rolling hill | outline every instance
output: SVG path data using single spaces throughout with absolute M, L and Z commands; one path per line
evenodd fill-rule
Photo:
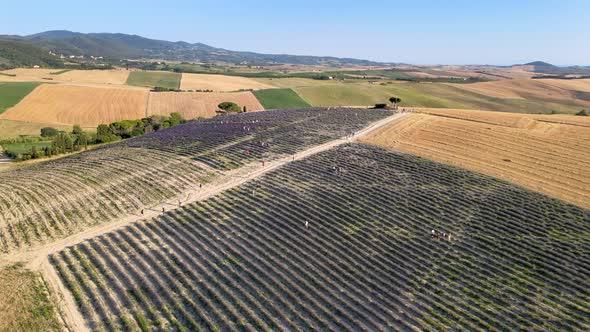
M 138 59 L 142 58 L 187 61 L 213 62 L 217 61 L 233 63 L 239 63 L 244 62 L 261 64 L 276 63 L 283 63 L 309 65 L 380 65 L 380 63 L 364 60 L 346 58 L 276 54 L 262 54 L 251 52 L 233 51 L 214 47 L 200 43 L 174 42 L 150 39 L 135 35 L 116 33 L 90 33 L 86 34 L 62 30 L 56 30 L 25 36 L 3 35 L 0 39 L 22 41 L 49 50 L 68 55 L 102 56 L 113 59 Z
M 29 44 L 24 42 L 5 40 L 0 40 L 0 70 L 5 69 L 9 69 L 19 67 L 30 67 L 36 65 L 43 67 L 63 67 L 64 63 L 58 58 L 52 55 L 46 50 Z
M 564 67 L 556 66 L 552 64 L 546 62 L 540 61 L 536 61 L 523 64 L 526 66 L 533 66 L 533 72 L 538 73 L 556 75 L 590 75 L 590 67 L 572 66 Z

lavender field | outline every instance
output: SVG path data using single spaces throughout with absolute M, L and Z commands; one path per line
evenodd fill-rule
M 142 210 L 214 179 L 218 172 L 236 168 L 251 162 L 267 161 L 345 136 L 391 114 L 387 111 L 334 108 L 329 109 L 311 108 L 295 110 L 282 110 L 223 116 L 189 123 L 106 146 L 82 153 L 0 174 L 0 251 L 7 252 L 75 234 L 91 226 L 122 218 L 131 213 L 137 214 Z
M 81 243 L 51 256 L 50 260 L 74 298 L 91 330 L 197 331 L 228 330 L 411 331 L 517 331 L 584 331 L 590 329 L 590 212 L 489 177 L 404 154 L 391 152 L 367 145 L 349 144 L 291 163 L 256 180 L 202 202 L 191 204 L 149 221 L 141 222 Z

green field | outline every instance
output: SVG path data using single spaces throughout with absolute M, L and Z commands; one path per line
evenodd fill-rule
M 0 119 L 0 140 L 5 139 L 11 138 L 15 138 L 22 135 L 27 136 L 39 136 L 41 128 L 46 127 L 53 127 L 59 129 L 59 130 L 70 131 L 72 130 L 72 126 L 64 125 L 60 125 L 40 123 L 36 123 L 20 121 Z M 84 130 L 89 131 L 94 131 L 90 128 L 84 128 Z
M 367 106 L 379 103 L 386 103 L 392 95 L 402 99 L 401 106 L 415 107 L 477 109 L 495 111 L 529 113 L 574 113 L 580 110 L 580 106 L 573 103 L 557 103 L 547 100 L 497 98 L 465 90 L 459 87 L 441 83 L 426 83 L 386 81 L 371 83 L 365 80 L 346 80 L 322 81 L 300 78 L 268 79 L 256 79 L 257 81 L 285 89 L 292 89 L 312 106 Z
M 142 71 L 134 71 L 130 73 L 126 83 L 129 85 L 137 86 L 150 87 L 159 87 L 171 89 L 179 89 L 182 75 L 178 73 L 168 72 Z
M 285 88 L 287 89 L 273 89 L 259 90 L 253 91 L 254 94 L 266 110 L 267 109 L 294 108 L 310 107 L 310 104 L 303 99 L 296 93 L 291 89 Z
M 0 114 L 7 110 L 8 108 L 12 107 L 22 100 L 26 96 L 42 83 L 30 82 L 0 82 Z
M 51 141 L 43 141 L 39 142 L 31 142 L 15 143 L 11 143 L 1 144 L 6 153 L 14 155 L 17 155 L 25 153 L 30 152 L 33 146 L 39 151 L 46 147 L 51 146 Z

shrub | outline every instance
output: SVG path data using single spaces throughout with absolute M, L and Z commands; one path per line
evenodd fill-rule
M 225 112 L 230 113 L 238 113 L 242 110 L 241 109 L 236 103 L 230 102 L 223 102 L 218 105 L 218 107 L 219 109 Z
M 41 128 L 41 136 L 44 137 L 52 137 L 57 136 L 59 132 L 58 129 L 51 127 L 43 127 L 45 128 Z
M 577 116 L 587 116 L 589 115 L 587 111 L 585 110 L 583 110 L 575 114 Z
M 387 104 L 381 103 L 377 103 L 379 104 L 375 104 L 374 108 L 377 109 L 385 109 L 387 106 Z

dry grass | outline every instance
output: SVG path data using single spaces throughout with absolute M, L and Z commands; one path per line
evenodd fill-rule
M 55 81 L 75 83 L 105 84 L 124 85 L 130 72 L 120 69 L 118 70 L 76 70 L 70 71 L 57 75 L 52 75 Z
M 11 266 L 0 269 L 0 331 L 61 331 L 62 329 L 55 306 L 39 273 L 35 273 L 27 270 L 19 266 Z
M 586 208 L 590 208 L 590 170 L 587 166 L 590 161 L 590 121 L 572 116 L 538 116 L 474 111 L 472 115 L 466 116 L 466 111 L 449 110 L 443 111 L 439 110 L 441 114 L 413 114 L 376 131 L 362 141 L 422 156 L 437 161 L 454 165 L 509 181 L 532 190 L 540 192 Z M 548 118 L 565 123 L 575 123 L 578 125 L 568 125 L 552 122 L 545 122 Z
M 212 90 L 217 92 L 232 91 L 236 91 L 242 89 L 264 89 L 273 88 L 270 85 L 258 82 L 250 78 L 230 76 L 218 75 L 196 74 L 183 74 L 181 82 L 181 90 Z
M 549 85 L 550 85 L 569 90 L 575 91 L 590 92 L 590 79 L 572 79 L 568 80 L 558 79 L 544 79 L 541 81 Z
M 188 119 L 200 117 L 212 117 L 216 115 L 217 105 L 222 102 L 229 101 L 234 102 L 241 106 L 246 106 L 249 111 L 263 110 L 262 106 L 256 97 L 250 92 L 222 93 L 200 93 L 196 92 L 192 93 L 188 92 L 179 93 L 173 92 L 150 93 L 150 99 L 148 111 L 148 115 L 168 115 L 173 112 L 178 112 Z
M 494 97 L 503 98 L 511 98 L 532 99 L 529 97 L 534 96 L 541 100 L 553 97 L 550 99 L 566 99 L 571 98 L 571 92 L 565 89 L 549 85 L 536 80 L 522 79 L 515 79 L 511 80 L 504 80 L 466 84 L 451 84 L 457 87 L 474 92 Z
M 84 127 L 94 127 L 102 123 L 108 123 L 128 119 L 136 119 L 144 117 L 146 113 L 148 94 L 147 90 L 141 90 L 122 88 L 107 88 L 61 85 L 41 85 L 14 107 L 0 115 L 0 119 L 39 123 L 64 125 L 79 124 Z
M 39 81 L 43 81 L 47 82 L 51 81 L 44 78 L 51 78 L 55 79 L 54 75 L 49 74 L 59 70 L 53 69 L 34 69 L 22 68 L 18 68 L 4 71 L 0 71 L 0 73 L 11 75 L 17 75 L 13 76 L 0 75 L 0 81 L 5 82 L 18 82 Z
M 0 139 L 12 138 L 17 137 L 21 135 L 38 136 L 41 128 L 50 126 L 55 127 L 60 130 L 71 131 L 72 126 L 68 125 L 57 125 L 45 123 L 33 123 L 26 121 L 19 121 L 0 119 Z
M 114 85 L 124 85 L 130 72 L 121 69 L 109 70 L 72 70 L 61 74 L 53 75 L 50 73 L 57 73 L 61 69 L 35 69 L 19 68 L 0 72 L 3 73 L 17 76 L 10 76 L 0 75 L 0 81 L 9 82 L 21 82 L 36 81 L 62 83 L 85 84 Z

